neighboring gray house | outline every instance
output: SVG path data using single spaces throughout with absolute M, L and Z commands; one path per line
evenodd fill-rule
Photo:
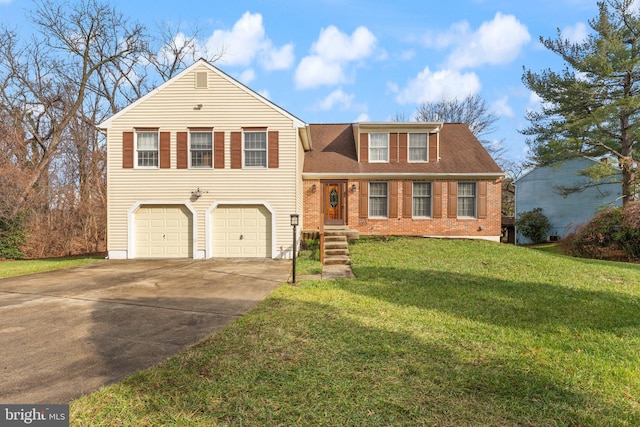
M 549 233 L 549 241 L 562 238 L 574 231 L 576 227 L 589 221 L 602 208 L 622 205 L 620 176 L 604 180 L 601 184 L 563 196 L 562 188 L 576 187 L 589 183 L 589 179 L 579 173 L 598 162 L 592 159 L 583 157 L 561 162 L 548 166 L 535 168 L 514 182 L 515 188 L 515 214 L 517 218 L 520 213 L 530 211 L 537 207 L 542 208 L 551 225 Z M 521 244 L 531 243 L 527 238 L 517 234 L 516 243 Z

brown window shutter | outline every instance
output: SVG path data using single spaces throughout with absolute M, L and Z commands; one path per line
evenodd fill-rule
M 170 168 L 170 132 L 160 132 L 160 168 Z
M 214 132 L 214 167 L 222 169 L 225 168 L 225 157 L 224 144 L 224 140 L 225 132 Z
M 403 218 L 412 218 L 412 189 L 413 181 L 403 181 Z
M 231 142 L 231 169 L 242 169 L 242 132 L 231 132 L 230 136 Z
M 177 169 L 188 169 L 188 132 L 177 132 L 176 136 L 177 140 Z
M 361 133 L 360 136 L 360 162 L 364 163 L 368 163 L 368 133 Z
M 279 131 L 268 131 L 268 168 L 279 168 Z
M 399 136 L 399 157 L 398 161 L 403 163 L 407 162 L 408 156 L 408 134 L 406 133 L 400 133 Z
M 359 210 L 359 218 L 368 218 L 368 181 L 360 181 L 360 187 Z
M 437 148 L 438 135 L 435 133 L 430 133 L 428 137 L 428 152 L 429 162 L 438 162 L 438 146 Z
M 398 162 L 398 134 L 396 133 L 390 133 L 389 137 L 390 143 L 390 149 L 389 162 L 394 163 Z
M 478 218 L 483 219 L 487 218 L 487 181 L 478 181 Z
M 456 181 L 448 183 L 448 218 L 457 218 L 457 187 L 458 185 Z
M 123 132 L 123 168 L 134 168 L 134 143 L 133 132 Z
M 391 181 L 388 183 L 389 193 L 389 218 L 398 218 L 398 181 Z
M 442 218 L 442 207 L 443 203 L 442 194 L 442 181 L 435 181 L 432 186 L 433 188 L 433 218 Z

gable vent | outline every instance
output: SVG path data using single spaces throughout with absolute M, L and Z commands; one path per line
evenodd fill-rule
M 205 89 L 208 87 L 207 76 L 207 72 L 196 72 L 195 75 L 195 88 L 200 89 Z

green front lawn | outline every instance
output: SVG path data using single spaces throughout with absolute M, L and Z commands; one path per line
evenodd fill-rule
M 283 285 L 255 310 L 189 350 L 156 367 L 72 403 L 72 425 L 242 425 L 359 426 L 364 425 L 507 426 L 640 426 L 640 266 L 561 257 L 530 249 L 484 242 L 396 238 L 388 240 L 362 240 L 350 247 L 356 280 L 301 282 L 296 286 Z
M 30 274 L 77 266 L 97 262 L 105 257 L 77 257 L 72 258 L 60 258 L 37 260 L 18 260 L 20 261 L 6 260 L 0 261 L 0 278 L 4 278 L 28 274 Z

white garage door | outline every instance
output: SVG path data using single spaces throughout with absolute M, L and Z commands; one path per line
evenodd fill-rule
M 261 205 L 220 205 L 213 212 L 212 240 L 214 257 L 248 257 L 271 258 L 271 242 L 272 238 L 271 229 L 271 213 L 267 208 Z
M 135 215 L 135 230 L 136 258 L 193 258 L 193 224 L 191 212 L 184 205 L 142 205 Z

